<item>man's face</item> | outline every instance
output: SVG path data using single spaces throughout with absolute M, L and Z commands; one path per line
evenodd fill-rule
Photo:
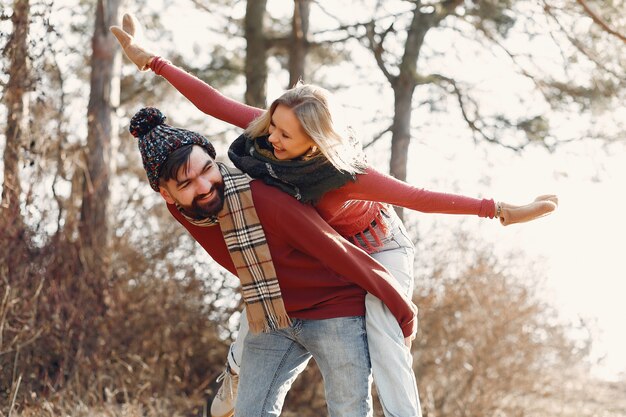
M 223 208 L 224 198 L 224 186 L 222 176 L 216 163 L 201 147 L 194 145 L 190 154 L 187 166 L 183 166 L 178 170 L 176 178 L 168 180 L 165 184 L 160 187 L 160 192 L 164 199 L 170 204 L 176 203 L 184 209 L 185 213 L 192 218 L 201 219 L 216 215 Z

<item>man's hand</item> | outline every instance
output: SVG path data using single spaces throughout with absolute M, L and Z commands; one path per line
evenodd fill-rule
M 114 35 L 122 47 L 125 54 L 138 68 L 139 70 L 144 71 L 148 70 L 151 61 L 156 55 L 144 49 L 136 43 L 135 34 L 140 27 L 136 19 L 130 14 L 127 13 L 123 15 L 122 27 L 116 26 L 111 26 L 110 30 Z
M 501 212 L 499 218 L 502 225 L 506 226 L 511 224 L 520 223 L 531 221 L 549 214 L 558 208 L 558 197 L 555 195 L 541 195 L 532 202 L 522 206 L 517 206 L 505 203 L 501 203 Z

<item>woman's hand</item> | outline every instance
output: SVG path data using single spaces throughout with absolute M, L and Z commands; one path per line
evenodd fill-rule
M 110 30 L 114 35 L 122 47 L 125 54 L 141 71 L 145 71 L 149 69 L 149 66 L 152 60 L 156 55 L 144 49 L 136 43 L 136 41 L 134 37 L 136 32 L 140 27 L 136 19 L 130 14 L 127 13 L 123 15 L 122 27 L 116 26 L 111 26 Z
M 517 206 L 505 203 L 500 203 L 501 209 L 499 219 L 502 225 L 506 226 L 511 224 L 520 223 L 531 221 L 549 214 L 558 207 L 558 197 L 555 195 L 541 195 L 532 202 L 522 206 Z

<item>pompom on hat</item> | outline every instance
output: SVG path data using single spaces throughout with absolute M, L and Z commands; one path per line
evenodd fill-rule
M 166 118 L 158 109 L 151 107 L 145 107 L 140 110 L 132 117 L 129 128 L 130 133 L 138 139 L 138 145 L 146 173 L 151 186 L 155 191 L 159 192 L 159 180 L 161 168 L 171 153 L 184 146 L 194 144 L 204 147 L 211 157 L 215 159 L 216 153 L 214 147 L 205 137 L 195 132 L 170 126 L 165 123 Z

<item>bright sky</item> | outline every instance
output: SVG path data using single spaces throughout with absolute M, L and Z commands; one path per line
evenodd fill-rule
M 476 222 L 477 239 L 484 239 L 497 245 L 502 253 L 523 251 L 529 262 L 539 262 L 547 277 L 545 298 L 559 309 L 564 319 L 577 323 L 581 318 L 590 327 L 594 338 L 593 359 L 605 358 L 595 369 L 597 375 L 613 378 L 626 371 L 626 335 L 624 331 L 626 280 L 626 260 L 622 243 L 626 229 L 626 219 L 618 210 L 626 204 L 626 198 L 621 191 L 626 183 L 626 168 L 623 162 L 626 144 L 616 145 L 610 148 L 611 156 L 593 146 L 584 146 L 570 154 L 566 151 L 551 156 L 540 150 L 531 151 L 519 156 L 493 150 L 488 158 L 494 165 L 489 169 L 490 183 L 486 186 L 475 171 L 476 160 L 485 161 L 482 150 L 456 140 L 447 140 L 432 146 L 413 145 L 410 156 L 414 170 L 411 182 L 431 188 L 457 191 L 464 194 L 491 196 L 512 203 L 523 203 L 542 193 L 556 193 L 560 198 L 560 207 L 553 215 L 527 224 L 502 227 Z M 460 149 L 454 158 L 449 158 L 449 149 L 453 146 Z M 455 226 L 454 221 L 449 221 L 450 228 Z

